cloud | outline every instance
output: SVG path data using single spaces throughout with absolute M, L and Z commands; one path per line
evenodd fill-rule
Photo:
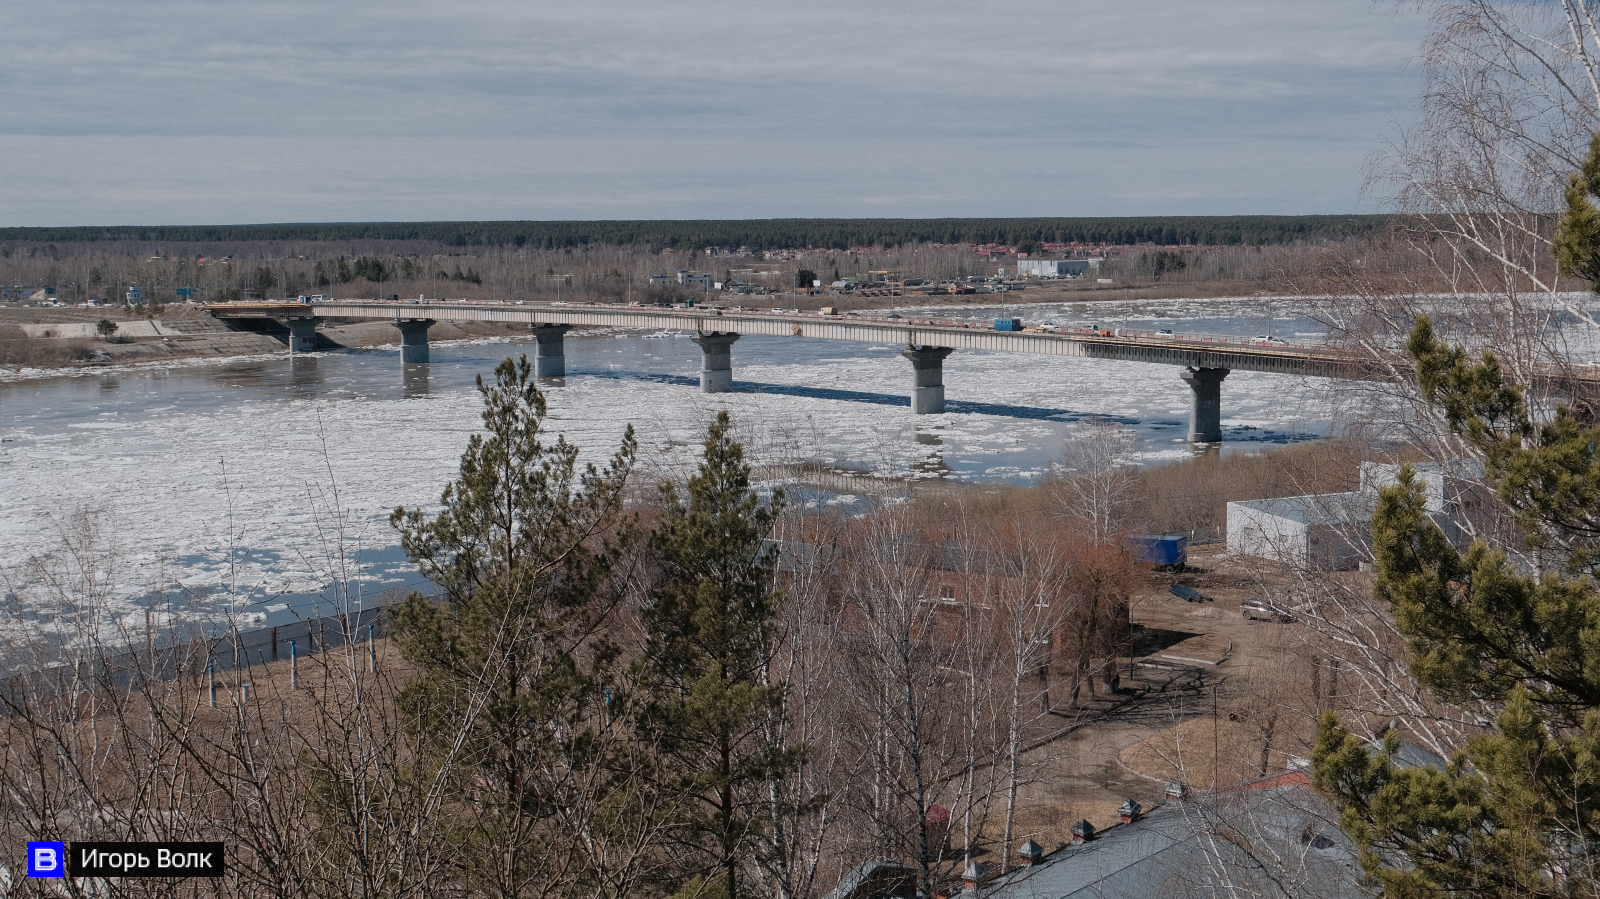
M 803 2 L 371 2 L 82 2 L 20 5 L 0 17 L 13 45 L 30 48 L 0 61 L 7 104 L 0 108 L 0 224 L 831 215 L 1108 214 L 1350 211 L 1359 208 L 1361 160 L 1413 106 L 1416 83 L 1402 68 L 1422 36 L 1416 16 L 1384 13 L 1364 2 L 1077 3 Z

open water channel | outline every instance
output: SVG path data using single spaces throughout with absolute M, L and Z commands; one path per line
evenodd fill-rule
M 141 619 L 157 592 L 178 600 L 178 614 L 191 619 L 233 614 L 249 624 L 280 623 L 314 612 L 343 565 L 370 598 L 420 585 L 396 546 L 386 518 L 395 505 L 432 507 L 479 420 L 473 381 L 509 355 L 532 352 L 531 343 L 513 339 L 434 343 L 429 366 L 402 366 L 396 348 L 359 349 L 302 355 L 140 364 L 111 369 L 12 377 L 0 383 L 0 565 L 16 573 L 29 556 L 52 551 L 83 515 L 97 523 L 100 549 L 117 560 L 118 600 L 107 614 Z M 912 417 L 907 397 L 912 369 L 894 345 L 747 335 L 732 348 L 736 392 L 708 396 L 698 392 L 699 349 L 685 336 L 619 331 L 568 336 L 566 383 L 547 389 L 552 431 L 563 433 L 597 463 L 610 455 L 630 422 L 639 433 L 643 477 L 668 478 L 691 469 L 707 420 L 726 407 L 757 465 L 815 461 L 865 477 L 1031 482 L 1047 470 L 1066 433 L 1090 417 L 1121 422 L 1139 437 L 1139 464 L 1185 456 L 1188 394 L 1175 366 L 959 351 L 945 361 L 946 413 Z M 961 308 L 955 314 L 986 320 L 1004 314 L 1044 321 L 1250 337 L 1267 332 L 1295 342 L 1318 342 L 1323 328 L 1282 301 L 1252 299 Z M 1224 451 L 1318 438 L 1331 428 L 1326 384 L 1289 376 L 1236 372 L 1223 384 Z M 806 492 L 805 502 L 851 504 L 858 498 L 843 492 Z

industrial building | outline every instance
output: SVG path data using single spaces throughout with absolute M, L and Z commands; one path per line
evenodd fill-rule
M 1345 570 L 1371 558 L 1369 535 L 1371 518 L 1381 489 L 1394 485 L 1399 479 L 1400 464 L 1362 462 L 1358 491 L 1231 502 L 1227 504 L 1227 544 L 1229 553 L 1251 555 L 1314 570 Z M 1486 525 L 1489 506 L 1475 463 L 1411 462 L 1414 480 L 1422 490 L 1426 512 L 1448 539 L 1460 545 Z
M 1251 555 L 1314 570 L 1347 570 L 1370 557 L 1368 533 L 1375 494 L 1359 491 L 1229 502 L 1227 506 L 1227 547 L 1230 554 Z
M 1017 276 L 1024 277 L 1055 279 L 1060 278 L 1076 278 L 1088 271 L 1091 267 L 1098 271 L 1099 259 L 1047 260 L 1019 259 L 1017 263 Z
M 662 274 L 654 274 L 650 276 L 650 283 L 654 286 L 668 286 L 675 282 L 679 285 L 697 289 L 708 290 L 712 287 L 712 277 L 710 273 L 679 270 L 675 277 Z

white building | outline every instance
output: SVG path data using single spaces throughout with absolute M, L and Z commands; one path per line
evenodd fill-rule
M 1019 259 L 1017 263 L 1017 276 L 1022 277 L 1049 278 L 1077 278 L 1093 267 L 1098 272 L 1099 259 L 1051 260 Z
M 680 285 L 697 289 L 709 290 L 712 283 L 712 277 L 710 273 L 702 272 L 694 272 L 679 270 L 677 274 L 677 280 Z
M 1432 514 L 1457 514 L 1478 505 L 1481 499 L 1481 467 L 1474 463 L 1410 462 L 1414 479 L 1422 488 L 1426 511 Z M 1375 493 L 1379 490 L 1397 483 L 1401 466 L 1397 464 L 1370 462 L 1362 462 L 1361 467 L 1361 490 Z
M 1475 536 L 1490 525 L 1492 513 L 1492 492 L 1482 484 L 1482 467 L 1476 462 L 1453 461 L 1448 463 L 1430 462 L 1410 463 L 1414 480 L 1421 488 L 1424 500 L 1424 507 L 1430 518 L 1453 543 L 1464 548 Z M 1365 462 L 1361 466 L 1361 489 L 1372 494 L 1375 502 L 1378 490 L 1398 483 L 1400 464 Z
M 1229 553 L 1257 556 L 1311 570 L 1347 570 L 1370 558 L 1369 530 L 1375 494 L 1363 491 L 1231 502 L 1227 503 L 1227 548 Z
M 1371 558 L 1370 523 L 1381 490 L 1398 482 L 1399 464 L 1363 462 L 1360 468 L 1360 488 L 1354 492 L 1231 502 L 1227 504 L 1227 543 L 1229 553 L 1251 555 L 1314 570 L 1345 570 Z M 1486 525 L 1490 506 L 1475 463 L 1412 462 L 1415 481 L 1421 486 L 1426 512 L 1447 538 L 1461 546 Z

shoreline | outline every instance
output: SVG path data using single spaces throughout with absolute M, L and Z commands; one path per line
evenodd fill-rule
M 91 349 L 96 355 L 87 359 L 64 359 L 53 364 L 0 363 L 0 384 L 165 367 L 283 357 L 289 355 L 287 340 L 273 333 L 233 329 L 212 318 L 179 317 L 152 320 L 168 336 L 135 338 L 118 344 L 97 338 L 53 337 L 26 337 L 25 341 L 59 345 L 64 349 Z M 388 322 L 359 322 L 318 329 L 318 352 L 398 346 L 398 335 Z M 430 343 L 445 345 L 460 341 L 527 336 L 520 326 L 491 323 L 439 323 L 432 330 Z M 35 328 L 47 324 L 70 325 L 109 317 L 92 310 L 53 310 L 55 322 L 30 322 Z M 0 327 L 14 323 L 15 316 L 0 316 Z M 68 320 L 64 312 L 82 313 Z

